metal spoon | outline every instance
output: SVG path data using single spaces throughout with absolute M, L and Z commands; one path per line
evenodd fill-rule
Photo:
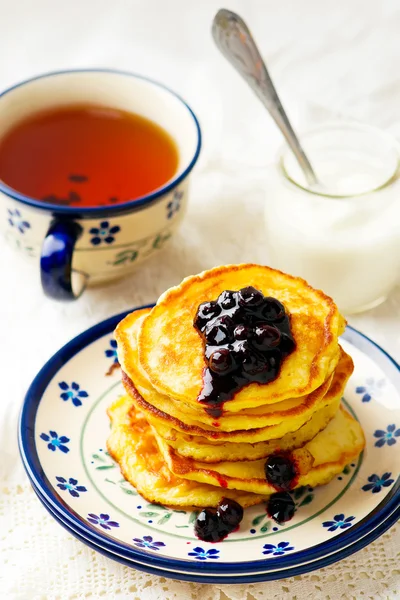
M 212 26 L 212 34 L 218 48 L 227 59 L 247 82 L 268 110 L 283 134 L 295 156 L 310 186 L 318 185 L 318 180 L 310 163 L 287 117 L 261 55 L 248 28 L 239 15 L 226 9 L 220 9 L 214 18 Z

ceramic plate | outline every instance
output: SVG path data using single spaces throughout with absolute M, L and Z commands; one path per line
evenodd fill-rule
M 156 575 L 176 579 L 195 581 L 206 583 L 242 583 L 273 580 L 296 576 L 328 565 L 350 555 L 374 540 L 387 530 L 388 525 L 384 522 L 355 543 L 348 546 L 344 546 L 337 552 L 311 562 L 303 563 L 296 567 L 292 567 L 251 575 L 241 575 L 240 577 L 230 576 L 215 576 L 199 573 L 200 574 L 182 573 L 176 574 L 175 572 L 143 565 L 114 553 L 109 552 L 100 546 L 96 545 L 79 533 L 57 513 L 53 512 L 52 508 L 38 490 L 33 486 L 38 497 L 46 509 L 60 525 L 64 527 L 68 532 L 73 534 L 76 538 L 107 557 L 130 567 L 137 568 Z M 391 523 L 395 522 L 400 516 L 400 507 L 398 507 L 394 514 L 389 517 Z
M 123 392 L 112 332 L 124 313 L 99 324 L 74 339 L 57 353 L 39 373 L 27 393 L 20 421 L 20 445 L 22 458 L 31 481 L 52 513 L 84 541 L 122 561 L 126 560 L 137 567 L 161 570 L 187 578 L 220 577 L 226 581 L 265 575 L 264 579 L 288 576 L 291 569 L 311 570 L 339 559 L 368 543 L 397 520 L 400 494 L 400 373 L 398 365 L 381 348 L 352 328 L 348 328 L 342 339 L 343 348 L 354 358 L 355 370 L 346 389 L 344 401 L 347 407 L 362 424 L 368 446 L 359 460 L 349 465 L 327 486 L 315 489 L 307 488 L 293 492 L 297 510 L 293 520 L 281 526 L 269 520 L 263 505 L 247 509 L 239 530 L 218 545 L 201 542 L 192 534 L 196 512 L 170 509 L 147 503 L 122 477 L 117 466 L 107 454 L 105 444 L 110 427 L 105 408 Z

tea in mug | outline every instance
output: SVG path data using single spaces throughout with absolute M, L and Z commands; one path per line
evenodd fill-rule
M 90 207 L 118 204 L 137 199 L 154 191 L 166 184 L 177 172 L 179 156 L 175 141 L 165 130 L 155 123 L 139 115 L 121 110 L 93 105 L 70 105 L 54 108 L 33 114 L 18 123 L 0 139 L 0 180 L 18 192 L 44 202 L 65 206 Z

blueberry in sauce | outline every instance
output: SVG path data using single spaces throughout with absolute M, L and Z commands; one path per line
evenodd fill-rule
M 221 540 L 229 534 L 229 529 L 221 520 L 217 513 L 217 509 L 213 508 L 206 508 L 200 512 L 194 524 L 195 533 L 199 539 L 208 542 L 216 542 Z
M 248 286 L 248 287 L 241 289 L 238 294 L 239 296 L 239 304 L 244 307 L 250 307 L 248 308 L 256 307 L 260 306 L 263 302 L 264 298 L 263 294 L 252 286 Z
M 252 332 L 251 332 L 250 328 L 243 324 L 240 324 L 235 327 L 234 332 L 234 336 L 235 340 L 246 340 L 250 337 Z
M 200 304 L 194 322 L 194 326 L 203 338 L 206 364 L 203 377 L 203 387 L 197 400 L 206 406 L 206 411 L 215 418 L 221 417 L 223 403 L 233 398 L 236 392 L 250 383 L 267 384 L 278 376 L 282 361 L 296 348 L 290 327 L 290 320 L 282 303 L 271 297 L 264 297 L 262 293 L 251 285 L 238 291 L 224 290 L 216 300 Z
M 264 318 L 268 321 L 277 322 L 284 318 L 285 314 L 285 309 L 282 303 L 281 303 L 276 299 L 272 297 L 266 297 L 264 300 L 263 309 L 262 313 Z
M 233 332 L 232 330 L 234 325 L 228 322 L 232 320 L 230 318 L 225 316 L 218 320 L 214 323 L 206 327 L 205 331 L 205 335 L 208 345 L 217 345 L 228 344 L 233 341 Z
M 211 355 L 209 359 L 209 367 L 212 372 L 219 375 L 224 375 L 230 372 L 235 369 L 235 363 L 232 352 L 228 348 L 223 348 L 214 351 Z
M 195 532 L 198 538 L 204 541 L 211 542 L 221 541 L 230 533 L 237 528 L 243 517 L 243 510 L 242 506 L 232 499 L 224 498 L 219 503 L 217 508 L 207 508 L 201 511 L 196 520 L 194 526 Z
M 278 523 L 282 523 L 288 521 L 294 516 L 295 512 L 295 504 L 293 499 L 291 495 L 287 492 L 282 492 L 271 495 L 267 504 L 267 512 L 270 517 Z
M 283 351 L 289 354 L 295 349 L 295 343 L 292 337 L 282 332 L 281 336 L 280 345 Z
M 199 305 L 194 324 L 196 328 L 202 330 L 207 323 L 221 312 L 221 307 L 215 302 L 206 302 Z
M 267 350 L 279 345 L 282 335 L 279 329 L 275 326 L 264 323 L 262 324 L 257 324 L 254 329 L 253 340 L 254 347 L 260 350 Z
M 244 513 L 243 508 L 239 503 L 232 499 L 227 498 L 223 498 L 220 502 L 218 506 L 217 512 L 223 522 L 234 529 L 239 525 L 243 518 Z
M 218 305 L 224 310 L 228 310 L 236 307 L 238 303 L 238 298 L 235 292 L 229 291 L 225 291 L 220 294 L 220 295 L 217 300 Z
M 286 491 L 292 489 L 297 477 L 297 471 L 289 455 L 275 454 L 271 454 L 268 458 L 265 464 L 265 473 L 267 481 L 277 489 Z
M 256 379 L 258 375 L 262 375 L 268 368 L 267 359 L 264 357 L 253 351 L 250 350 L 244 353 L 242 364 L 242 368 L 244 373 L 249 376 Z

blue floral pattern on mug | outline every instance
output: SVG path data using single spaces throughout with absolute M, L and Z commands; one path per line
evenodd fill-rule
M 385 385 L 386 381 L 385 379 L 381 379 L 377 380 L 371 377 L 366 379 L 366 386 L 360 386 L 356 387 L 356 393 L 362 395 L 362 402 L 370 402 L 372 398 L 380 396 Z
M 133 540 L 136 546 L 142 548 L 147 548 L 153 550 L 159 550 L 161 546 L 162 547 L 165 546 L 165 543 L 158 541 L 153 541 L 153 540 L 152 536 L 143 536 L 143 538 L 133 538 Z
M 322 523 L 323 527 L 327 528 L 328 531 L 332 532 L 338 529 L 346 529 L 354 524 L 352 522 L 356 517 L 352 516 L 345 518 L 345 514 L 338 514 L 333 517 L 333 521 L 326 521 Z
M 80 385 L 73 381 L 70 386 L 64 381 L 58 384 L 61 390 L 63 390 L 59 397 L 64 401 L 72 400 L 73 405 L 77 407 L 82 405 L 82 398 L 86 398 L 90 395 L 85 391 L 80 389 Z
M 279 542 L 277 545 L 269 544 L 265 544 L 263 547 L 263 554 L 267 555 L 271 554 L 273 556 L 279 556 L 283 555 L 287 552 L 292 551 L 295 549 L 293 545 L 292 547 L 289 542 L 285 541 L 281 541 L 283 542 Z
M 30 229 L 30 223 L 24 220 L 19 210 L 17 209 L 14 210 L 8 209 L 8 221 L 10 225 L 18 230 L 23 235 L 27 229 Z
M 362 488 L 363 491 L 372 491 L 372 493 L 379 493 L 383 487 L 388 487 L 392 485 L 394 481 L 391 477 L 391 472 L 385 472 L 381 477 L 376 474 L 373 474 L 370 476 L 368 478 L 369 483 L 364 485 Z
M 58 448 L 62 453 L 68 453 L 70 449 L 65 445 L 71 440 L 65 436 L 60 436 L 54 431 L 49 431 L 49 434 L 43 433 L 40 434 L 40 438 L 46 442 L 48 441 L 47 446 L 49 450 L 54 451 Z
M 92 244 L 96 246 L 102 244 L 103 242 L 106 244 L 112 244 L 115 240 L 115 236 L 120 230 L 120 226 L 116 225 L 110 227 L 109 221 L 103 221 L 99 223 L 99 227 L 94 227 L 90 229 L 89 233 L 93 236 L 90 240 Z
M 56 479 L 59 483 L 56 485 L 63 491 L 67 490 L 71 496 L 75 497 L 79 497 L 79 494 L 88 491 L 83 485 L 78 485 L 78 481 L 76 479 L 72 478 L 67 479 L 57 475 Z
M 99 525 L 101 527 L 106 530 L 109 530 L 113 527 L 119 527 L 119 523 L 115 521 L 110 520 L 110 516 L 107 514 L 101 513 L 98 517 L 96 514 L 90 513 L 89 512 L 87 519 L 89 522 L 95 525 Z
M 105 354 L 107 358 L 111 358 L 115 359 L 113 361 L 114 363 L 118 363 L 117 348 L 117 344 L 116 340 L 112 339 L 111 339 L 109 343 L 110 346 L 111 347 L 105 350 Z
M 209 559 L 218 559 L 219 557 L 219 550 L 215 549 L 204 550 L 203 548 L 199 547 L 195 547 L 192 552 L 188 552 L 188 556 L 192 556 L 197 560 L 201 560 L 201 561 Z
M 381 447 L 385 445 L 391 446 L 395 444 L 397 440 L 395 438 L 400 436 L 400 428 L 396 429 L 396 424 L 391 424 L 387 426 L 386 430 L 376 430 L 374 433 L 374 437 L 379 439 L 375 444 L 376 447 Z
M 175 190 L 172 200 L 167 204 L 167 218 L 170 219 L 180 210 L 181 204 L 181 200 L 183 196 L 183 192 L 178 190 Z

